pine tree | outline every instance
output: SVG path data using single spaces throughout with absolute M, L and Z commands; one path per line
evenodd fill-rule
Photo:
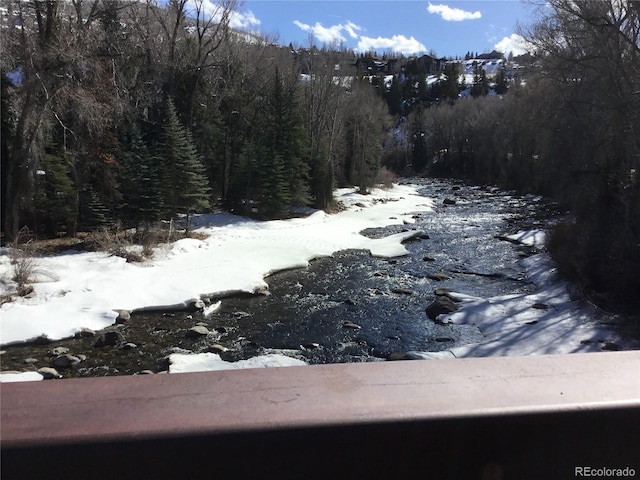
M 36 233 L 42 228 L 47 236 L 53 236 L 63 229 L 70 233 L 75 232 L 75 225 L 78 212 L 78 205 L 76 189 L 72 179 L 69 159 L 64 152 L 60 152 L 58 146 L 52 145 L 47 147 L 41 163 L 41 168 L 36 172 L 35 183 L 35 225 Z
M 297 83 L 286 85 L 278 69 L 276 68 L 274 85 L 271 96 L 270 105 L 272 110 L 273 120 L 272 124 L 274 140 L 272 146 L 272 153 L 274 165 L 278 163 L 274 157 L 281 157 L 287 181 L 287 191 L 283 193 L 282 198 L 290 198 L 290 201 L 297 205 L 306 205 L 310 202 L 309 189 L 307 181 L 309 172 L 308 153 L 303 121 L 299 105 Z
M 504 68 L 500 68 L 497 72 L 495 82 L 496 84 L 495 88 L 495 92 L 500 95 L 505 94 L 508 89 L 508 85 L 506 77 Z
M 162 167 L 162 191 L 165 207 L 165 213 L 172 218 L 179 213 L 186 214 L 188 225 L 189 215 L 194 211 L 207 209 L 210 205 L 209 201 L 210 191 L 204 166 L 195 148 L 190 134 L 180 123 L 172 99 L 168 98 L 166 102 L 166 117 L 163 134 L 163 138 L 159 145 L 157 157 Z
M 136 128 L 127 139 L 129 150 L 123 153 L 123 170 L 121 174 L 121 183 L 120 187 L 123 197 L 123 202 L 119 209 L 126 223 L 131 222 L 138 226 L 159 220 L 163 205 L 160 187 L 160 166 L 157 157 L 152 156 Z

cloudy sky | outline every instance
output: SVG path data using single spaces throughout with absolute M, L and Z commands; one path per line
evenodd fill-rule
M 308 47 L 311 36 L 317 45 L 340 43 L 357 51 L 376 51 L 394 50 L 408 55 L 433 51 L 440 56 L 464 56 L 467 51 L 488 52 L 496 48 L 504 52 L 512 51 L 516 54 L 522 53 L 521 43 L 516 33 L 516 24 L 529 25 L 533 20 L 533 8 L 519 0 L 480 0 L 472 1 L 450 0 L 347 0 L 245 0 L 240 13 L 236 18 L 236 25 L 277 37 L 279 43 Z

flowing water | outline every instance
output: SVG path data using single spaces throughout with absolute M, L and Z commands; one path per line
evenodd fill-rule
M 156 372 L 168 369 L 167 356 L 172 353 L 219 352 L 218 344 L 228 349 L 220 354 L 224 360 L 235 361 L 266 353 L 283 352 L 312 363 L 379 361 L 391 355 L 409 351 L 441 351 L 455 346 L 482 341 L 483 337 L 476 327 L 468 325 L 439 325 L 426 317 L 425 308 L 434 298 L 435 288 L 445 288 L 471 295 L 484 297 L 534 291 L 518 261 L 532 250 L 498 239 L 503 235 L 542 227 L 551 215 L 551 208 L 538 197 L 516 195 L 495 189 L 474 187 L 448 181 L 424 180 L 420 193 L 434 199 L 437 205 L 434 212 L 417 214 L 413 225 L 399 225 L 364 231 L 363 235 L 381 237 L 407 229 L 421 229 L 428 235 L 405 244 L 410 255 L 391 259 L 375 258 L 365 251 L 344 251 L 313 261 L 309 267 L 277 273 L 266 279 L 271 295 L 244 295 L 223 299 L 220 309 L 205 319 L 201 312 L 175 312 L 134 314 L 130 321 L 117 327 L 128 344 L 94 348 L 95 338 L 74 338 L 43 345 L 28 344 L 5 347 L 2 357 L 2 370 L 35 370 L 52 362 L 54 347 L 67 347 L 71 355 L 87 357 L 62 373 L 66 377 L 133 374 L 146 370 Z M 202 337 L 190 338 L 185 333 L 199 321 L 212 332 Z M 435 281 L 428 276 L 444 272 L 448 279 Z

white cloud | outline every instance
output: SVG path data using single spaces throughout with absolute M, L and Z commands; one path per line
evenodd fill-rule
M 302 30 L 310 33 L 321 42 L 329 44 L 343 42 L 347 40 L 343 33 L 343 32 L 347 32 L 350 37 L 355 39 L 359 36 L 357 32 L 361 30 L 362 28 L 356 24 L 349 21 L 346 25 L 340 24 L 327 27 L 323 26 L 320 22 L 316 22 L 314 26 L 296 20 L 292 22 Z
M 509 52 L 512 52 L 514 56 L 522 55 L 523 54 L 530 50 L 530 46 L 523 37 L 515 33 L 514 33 L 509 36 L 504 37 L 504 38 L 494 45 L 494 49 L 498 51 L 503 53 L 508 56 Z
M 348 22 L 344 27 L 344 29 L 349 33 L 350 37 L 355 39 L 359 37 L 358 31 L 362 30 L 362 28 L 352 22 Z
M 230 19 L 230 27 L 235 28 L 247 30 L 251 30 L 260 25 L 261 21 L 250 11 L 245 13 L 237 12 L 232 12 Z
M 361 36 L 358 43 L 357 50 L 365 52 L 372 50 L 391 50 L 405 54 L 413 54 L 426 51 L 426 47 L 412 36 L 408 39 L 403 35 L 395 35 L 390 38 L 379 37 L 375 38 Z
M 434 5 L 429 2 L 427 9 L 428 12 L 437 14 L 441 16 L 444 21 L 460 21 L 478 19 L 482 17 L 481 11 L 470 12 L 457 8 L 448 7 L 450 6 L 443 4 Z
M 225 8 L 219 1 L 209 0 L 188 0 L 186 7 L 187 14 L 195 17 L 199 11 L 201 17 L 206 21 L 211 20 L 217 23 L 221 21 Z M 261 22 L 251 11 L 241 12 L 233 10 L 229 16 L 229 25 L 233 28 L 247 30 L 251 30 L 258 26 Z

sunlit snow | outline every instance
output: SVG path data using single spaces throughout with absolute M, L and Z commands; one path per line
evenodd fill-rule
M 335 215 L 317 211 L 303 218 L 262 222 L 223 213 L 197 216 L 194 220 L 196 229 L 207 236 L 204 240 L 185 239 L 155 249 L 153 259 L 144 263 L 127 263 L 124 259 L 103 253 L 68 252 L 60 255 L 37 258 L 38 281 L 30 298 L 19 298 L 1 306 L 0 336 L 2 345 L 26 341 L 44 335 L 53 340 L 69 337 L 84 327 L 98 330 L 113 324 L 119 310 L 180 303 L 206 295 L 232 291 L 252 292 L 269 287 L 265 278 L 273 272 L 294 267 L 306 267 L 310 260 L 346 249 L 367 249 L 375 256 L 393 257 L 407 254 L 402 242 L 423 232 L 411 230 L 379 239 L 371 239 L 359 234 L 363 229 L 397 224 L 412 225 L 415 212 L 432 212 L 433 202 L 417 194 L 417 187 L 405 185 L 363 196 L 350 189 L 337 190 L 336 195 L 347 209 Z M 566 353 L 600 351 L 604 340 L 612 338 L 611 327 L 598 322 L 592 310 L 569 297 L 568 285 L 558 279 L 550 257 L 544 252 L 524 260 L 528 278 L 538 286 L 536 293 L 484 298 L 472 297 L 461 292 L 452 292 L 448 295 L 461 303 L 458 312 L 438 317 L 441 323 L 474 324 L 486 338 L 482 343 L 455 347 L 445 352 L 407 352 L 406 358 L 421 359 Z M 305 364 L 301 360 L 277 352 L 238 362 L 225 362 L 216 354 L 176 354 L 170 357 L 171 373 L 193 371 L 295 365 Z M 505 238 L 542 249 L 545 241 L 544 230 L 518 232 Z M 0 250 L 0 289 L 10 290 L 10 253 L 7 248 Z M 41 380 L 40 374 L 29 372 L 24 374 L 2 373 L 0 381 Z M 217 301 L 205 311 L 205 316 L 220 307 Z

